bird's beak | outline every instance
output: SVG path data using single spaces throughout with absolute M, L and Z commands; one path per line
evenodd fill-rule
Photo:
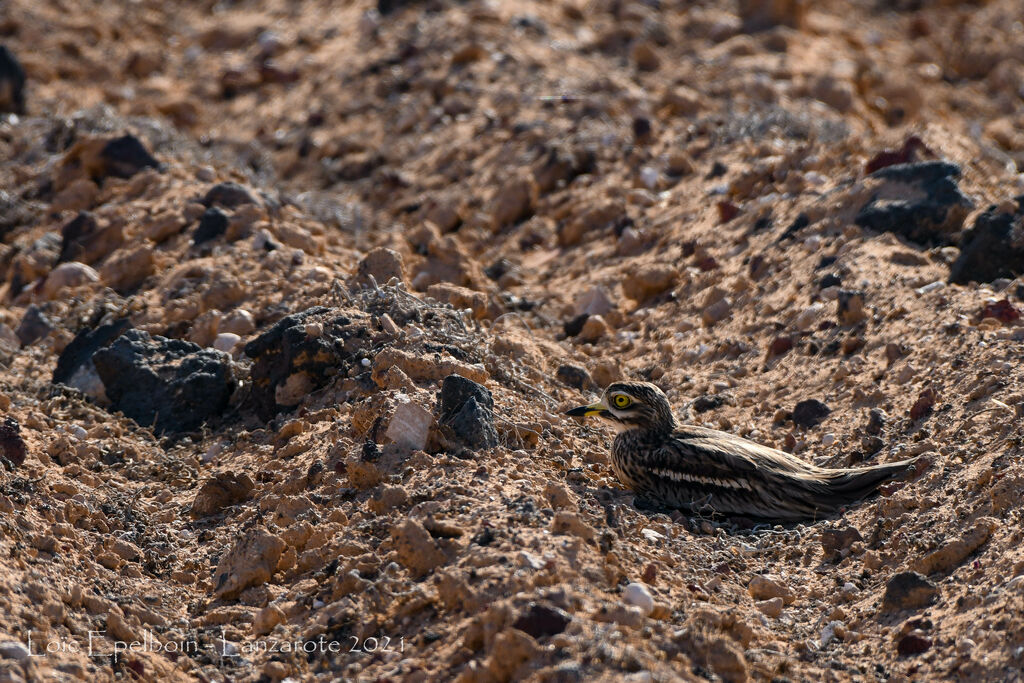
M 577 417 L 586 417 L 596 415 L 601 416 L 609 412 L 607 406 L 600 402 L 598 402 L 593 404 L 579 407 L 569 410 L 565 415 Z

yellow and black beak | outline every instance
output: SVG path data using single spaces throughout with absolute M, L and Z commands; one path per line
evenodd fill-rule
M 570 410 L 566 412 L 566 415 L 576 417 L 603 416 L 609 412 L 608 408 L 601 401 L 593 404 L 579 407 Z

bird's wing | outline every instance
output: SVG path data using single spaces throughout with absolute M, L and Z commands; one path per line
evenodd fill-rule
M 707 453 L 709 458 L 729 470 L 743 472 L 757 471 L 766 474 L 794 475 L 816 479 L 821 476 L 820 468 L 779 450 L 762 445 L 735 435 L 708 428 L 695 426 L 682 426 L 673 435 L 674 440 L 692 448 L 686 449 Z
M 672 437 L 646 453 L 643 464 L 647 474 L 669 484 L 680 487 L 693 495 L 695 491 L 705 491 L 712 497 L 707 504 L 723 513 L 775 519 L 801 519 L 815 516 L 818 501 L 828 490 L 813 471 L 798 466 L 800 462 L 782 453 L 746 440 L 709 429 L 684 427 L 673 433 Z
M 677 430 L 671 438 L 647 458 L 648 473 L 678 484 L 715 491 L 720 498 L 710 504 L 721 506 L 721 511 L 771 519 L 801 519 L 813 517 L 828 497 L 828 486 L 822 479 L 822 470 L 784 453 L 729 434 L 706 428 L 686 426 Z

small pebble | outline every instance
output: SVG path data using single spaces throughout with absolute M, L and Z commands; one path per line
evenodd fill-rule
M 830 642 L 836 638 L 840 629 L 843 626 L 841 622 L 837 621 L 830 621 L 822 630 L 820 636 L 820 642 L 822 648 L 826 647 Z
M 228 353 L 240 342 L 241 338 L 239 335 L 232 333 L 219 333 L 214 341 L 213 346 L 216 349 Z
M 642 183 L 649 189 L 653 190 L 657 188 L 660 173 L 655 168 L 649 167 L 643 167 L 640 173 Z
M 969 638 L 959 638 L 956 642 L 956 649 L 959 654 L 968 654 L 976 648 L 976 643 Z
M 918 294 L 921 295 L 936 291 L 943 289 L 947 285 L 943 280 L 938 280 L 918 288 L 914 291 Z
M 623 600 L 626 604 L 635 606 L 641 609 L 645 616 L 649 616 L 654 609 L 654 600 L 647 588 L 642 583 L 630 583 L 623 591 L 622 596 Z

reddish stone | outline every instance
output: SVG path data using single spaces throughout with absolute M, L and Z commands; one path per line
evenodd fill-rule
M 719 265 L 714 257 L 709 255 L 705 255 L 696 261 L 696 265 L 700 270 L 705 272 L 717 269 Z
M 886 150 L 879 153 L 866 164 L 865 173 L 870 174 L 876 171 L 889 166 L 914 162 L 923 157 L 935 157 L 934 153 L 927 147 L 918 136 L 909 136 L 898 151 Z
M 922 635 L 912 632 L 901 638 L 897 646 L 898 653 L 902 656 L 922 653 L 930 649 L 932 642 L 930 639 Z
M 769 356 L 779 356 L 785 354 L 793 348 L 793 339 L 789 336 L 779 336 L 772 341 L 769 348 Z
M 1021 316 L 1021 312 L 1017 309 L 1005 298 L 996 302 L 992 302 L 986 303 L 981 312 L 980 319 L 991 318 L 995 318 L 1002 322 L 1007 323 L 1017 321 Z
M 739 215 L 740 211 L 739 207 L 732 203 L 727 201 L 722 201 L 717 204 L 721 224 L 722 223 L 726 223 L 730 221 L 738 215 Z
M 910 416 L 912 420 L 918 420 L 928 415 L 932 412 L 936 398 L 936 394 L 932 388 L 926 388 L 920 395 L 910 410 Z

